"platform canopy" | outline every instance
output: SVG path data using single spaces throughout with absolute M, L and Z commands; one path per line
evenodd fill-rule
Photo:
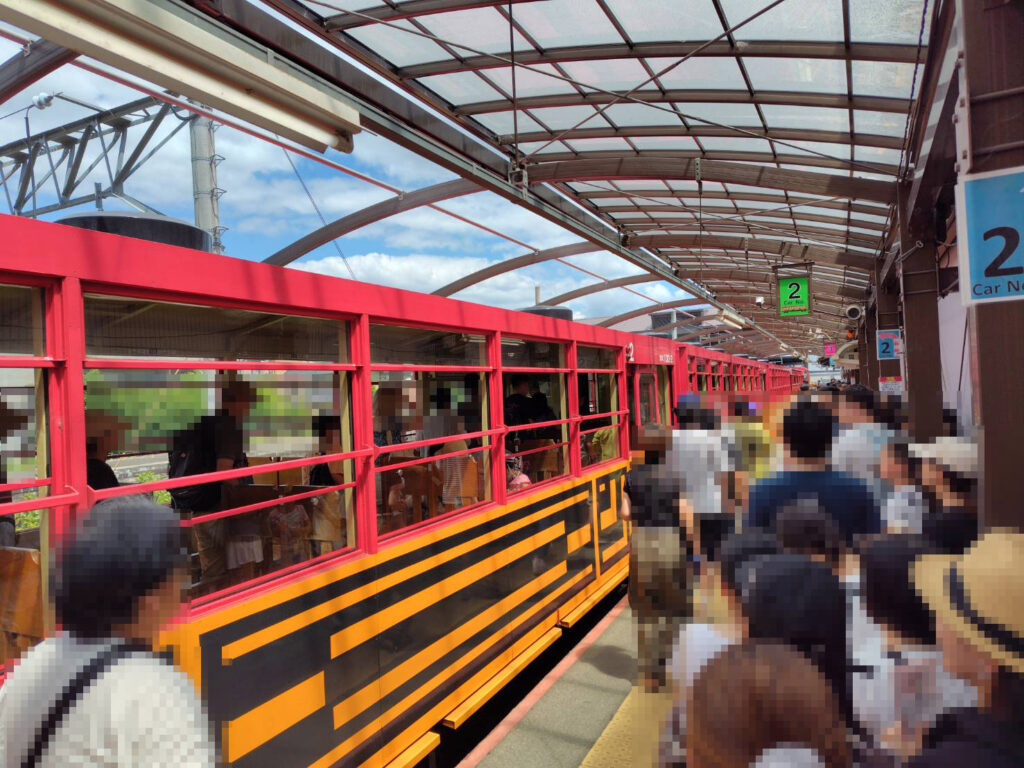
M 815 327 L 845 328 L 844 306 L 866 298 L 889 230 L 918 71 L 925 58 L 929 23 L 924 0 L 508 0 L 361 0 L 325 2 L 274 0 L 271 4 L 464 129 L 475 141 L 500 152 L 532 193 L 545 186 L 591 215 L 580 220 L 696 283 L 752 321 L 765 321 L 784 342 L 805 350 Z M 810 319 L 777 323 L 772 266 L 808 265 L 815 298 Z M 767 298 L 763 309 L 754 305 L 757 295 Z
M 807 350 L 822 333 L 832 336 L 849 327 L 845 306 L 866 302 L 894 222 L 894 204 L 934 10 L 925 0 L 500 0 L 222 0 L 176 2 L 212 27 L 225 26 L 350 96 L 364 126 L 461 175 L 467 182 L 411 191 L 329 225 L 271 256 L 282 265 L 353 228 L 413 207 L 480 190 L 496 192 L 567 228 L 582 239 L 574 248 L 610 251 L 709 303 L 738 315 L 766 340 L 765 350 Z M 801 318 L 778 318 L 776 280 L 778 272 L 809 271 L 812 281 L 811 315 Z

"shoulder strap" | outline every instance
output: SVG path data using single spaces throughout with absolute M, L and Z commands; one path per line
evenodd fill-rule
M 21 768 L 36 768 L 52 738 L 70 710 L 77 702 L 87 687 L 116 662 L 136 649 L 132 644 L 120 643 L 107 648 L 96 656 L 84 667 L 76 675 L 63 689 L 61 696 L 50 706 L 45 719 L 37 731 L 33 744 L 21 764 Z

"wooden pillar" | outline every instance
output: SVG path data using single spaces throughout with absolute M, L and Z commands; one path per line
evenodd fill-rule
M 1024 530 L 1024 506 L 1020 502 L 1020 457 L 1024 451 L 1024 332 L 1024 300 L 974 307 L 970 310 L 971 354 L 975 418 L 979 426 L 981 473 L 981 514 L 984 527 L 1009 526 Z M 961 20 L 963 59 L 966 77 L 961 79 L 961 117 L 969 116 L 969 147 L 962 143 L 958 148 L 959 171 L 976 173 L 1024 165 L 1024 122 L 1019 118 L 1024 111 L 1024 57 L 1021 52 L 1021 42 L 1024 38 L 1024 5 L 1018 2 L 982 2 L 978 0 L 963 0 Z
M 919 209 L 908 216 L 900 215 L 900 262 L 899 274 L 903 321 L 905 385 L 911 434 L 916 441 L 929 441 L 942 434 L 942 377 L 937 306 L 939 290 L 932 211 Z M 904 189 L 902 185 L 898 196 L 900 212 L 904 210 Z M 927 232 L 929 225 L 933 231 Z
M 902 367 L 899 360 L 877 360 L 876 333 L 878 329 L 895 329 L 901 327 L 901 319 L 897 286 L 890 284 L 884 284 L 881 279 L 881 266 L 876 266 L 875 270 L 876 298 L 874 317 L 875 322 L 870 334 L 868 341 L 872 348 L 872 356 L 877 366 L 874 378 L 876 389 L 880 377 L 893 377 L 902 375 Z

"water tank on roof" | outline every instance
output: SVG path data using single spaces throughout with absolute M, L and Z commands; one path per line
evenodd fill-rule
M 519 310 L 528 313 L 553 318 L 572 321 L 574 317 L 573 311 L 567 307 L 557 306 L 537 305 L 532 307 L 524 308 Z
M 58 223 L 95 231 L 114 234 L 197 250 L 210 251 L 212 244 L 210 234 L 188 222 L 177 219 L 152 214 L 115 211 L 96 211 L 87 213 L 71 215 L 58 220 Z

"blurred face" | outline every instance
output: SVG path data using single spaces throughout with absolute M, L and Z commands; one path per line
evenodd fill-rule
M 947 624 L 940 619 L 936 623 L 936 632 L 938 643 L 943 655 L 943 664 L 947 671 L 953 676 L 971 683 L 980 689 L 987 690 L 998 667 L 992 659 L 962 637 Z
M 882 461 L 879 468 L 881 477 L 894 485 L 908 485 L 911 481 L 906 467 L 900 460 L 892 449 L 887 449 L 882 456 Z
M 852 425 L 856 424 L 871 423 L 872 420 L 869 413 L 859 405 L 843 399 L 838 407 L 838 417 L 842 423 Z
M 137 618 L 133 634 L 139 639 L 149 641 L 155 645 L 159 633 L 170 625 L 180 614 L 187 585 L 185 568 L 177 568 L 170 577 L 142 598 L 138 603 Z
M 225 409 L 230 416 L 239 422 L 243 421 L 247 416 L 250 410 L 250 403 L 246 400 L 242 400 L 226 399 L 223 404 Z

